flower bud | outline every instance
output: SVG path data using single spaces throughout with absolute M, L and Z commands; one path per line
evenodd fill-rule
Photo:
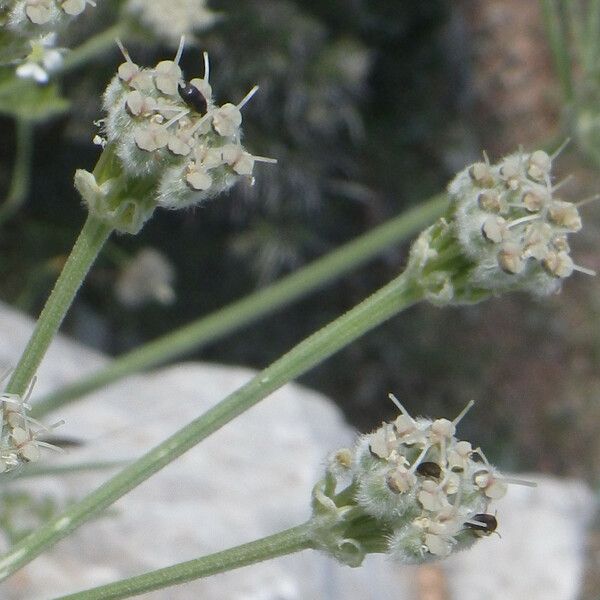
M 490 513 L 492 501 L 505 495 L 507 483 L 527 483 L 502 477 L 487 461 L 481 450 L 472 448 L 471 443 L 455 438 L 456 427 L 471 405 L 472 401 L 453 421 L 445 419 L 412 418 L 394 397 L 389 395 L 402 413 L 394 422 L 386 423 L 372 433 L 360 437 L 354 449 L 341 449 L 330 458 L 325 479 L 316 486 L 313 493 L 314 527 L 313 538 L 317 546 L 350 565 L 357 566 L 368 552 L 384 552 L 403 564 L 421 563 L 445 557 L 469 546 L 482 537 L 496 531 L 497 519 Z

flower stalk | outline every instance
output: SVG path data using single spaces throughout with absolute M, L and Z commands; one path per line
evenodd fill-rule
M 57 600 L 115 600 L 132 596 L 228 571 L 289 554 L 298 552 L 313 547 L 312 536 L 312 523 L 310 522 L 258 540 L 200 558 L 184 562 L 139 576 L 58 598 Z
M 570 257 L 567 235 L 580 229 L 581 223 L 576 205 L 554 199 L 550 179 L 551 157 L 540 151 L 530 154 L 521 153 L 506 158 L 498 165 L 475 163 L 457 175 L 449 187 L 451 202 L 447 214 L 423 232 L 413 244 L 405 271 L 366 300 L 302 342 L 258 374 L 249 382 L 127 467 L 103 485 L 13 547 L 0 561 L 0 579 L 3 579 L 104 509 L 195 445 L 286 383 L 300 376 L 361 336 L 417 302 L 427 300 L 439 305 L 476 302 L 497 293 L 520 290 L 535 294 L 547 294 L 558 290 L 563 280 L 575 270 L 588 271 L 575 265 Z M 94 177 L 100 179 L 103 168 L 100 164 Z
M 7 386 L 6 393 L 24 396 L 48 347 L 59 328 L 73 300 L 92 264 L 112 231 L 112 227 L 91 215 L 87 219 L 68 259 L 40 315 L 33 333 L 15 369 Z
M 288 382 L 298 377 L 359 337 L 423 298 L 423 291 L 411 275 L 402 274 L 363 302 L 302 342 L 258 374 L 250 381 L 195 420 L 190 423 L 117 474 L 99 488 L 71 506 L 61 515 L 53 519 L 22 540 L 0 559 L 0 580 L 5 578 L 113 503 L 121 497 L 217 430 Z
M 489 512 L 491 502 L 505 495 L 507 483 L 516 481 L 502 476 L 490 465 L 480 449 L 455 437 L 456 427 L 471 406 L 472 402 L 453 420 L 412 418 L 394 396 L 389 395 L 402 412 L 393 422 L 384 424 L 371 434 L 360 436 L 353 449 L 343 448 L 331 455 L 324 478 L 315 485 L 312 496 L 313 516 L 307 523 L 268 537 L 220 552 L 63 597 L 57 600 L 117 600 L 241 567 L 260 561 L 311 548 L 321 550 L 350 567 L 359 567 L 368 553 L 385 553 L 400 564 L 418 564 L 440 559 L 469 546 L 494 532 L 498 524 L 496 517 Z
M 32 416 L 39 418 L 82 396 L 132 374 L 155 367 L 192 350 L 202 347 L 298 299 L 366 262 L 393 243 L 399 243 L 439 216 L 447 206 L 447 195 L 443 193 L 414 207 L 292 274 L 267 287 L 134 350 L 114 360 L 105 368 L 38 400 L 32 408 Z

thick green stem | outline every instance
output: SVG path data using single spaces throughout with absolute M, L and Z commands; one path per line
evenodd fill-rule
M 198 418 L 190 423 L 117 474 L 100 487 L 15 545 L 0 561 L 0 579 L 4 579 L 58 541 L 105 509 L 121 497 L 211 434 L 288 382 L 296 378 L 361 336 L 421 299 L 424 293 L 411 275 L 402 274 L 345 314 L 303 341 L 248 382 Z
M 16 134 L 16 150 L 10 188 L 7 196 L 0 207 L 0 224 L 13 214 L 21 205 L 27 196 L 29 189 L 30 172 L 33 148 L 34 123 L 27 119 L 17 118 L 15 122 Z
M 40 315 L 33 333 L 14 371 L 7 387 L 6 392 L 20 395 L 24 395 L 40 363 L 86 275 L 106 240 L 112 231 L 111 227 L 89 215 L 69 257 Z
M 57 391 L 43 398 L 34 405 L 32 415 L 38 418 L 73 400 L 133 373 L 154 367 L 176 357 L 214 341 L 306 295 L 320 286 L 332 281 L 371 259 L 386 248 L 407 238 L 441 215 L 448 205 L 447 194 L 441 194 L 409 210 L 270 286 L 256 292 L 213 313 L 126 354 L 110 363 L 107 367 Z
M 311 539 L 311 524 L 310 522 L 267 537 L 197 559 L 188 561 L 117 582 L 58 598 L 55 600 L 114 600 L 131 597 L 139 594 L 198 579 L 303 550 L 313 547 Z

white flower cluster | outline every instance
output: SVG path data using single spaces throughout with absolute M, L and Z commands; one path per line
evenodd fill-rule
M 97 3 L 92 0 L 18 0 L 13 3 L 9 10 L 8 17 L 8 28 L 17 31 L 28 31 L 35 30 L 36 25 L 54 29 L 62 25 L 71 18 L 80 15 L 88 5 L 95 6 Z
M 37 439 L 42 435 L 47 433 L 55 427 L 61 425 L 62 421 L 48 428 L 26 414 L 31 408 L 26 399 L 16 394 L 4 393 L 0 395 L 1 420 L 0 441 L 0 472 L 6 472 L 11 471 L 29 462 L 37 462 L 40 458 L 40 448 L 44 447 L 55 450 L 60 450 L 56 446 Z
M 490 512 L 490 503 L 505 495 L 508 483 L 531 484 L 503 476 L 489 463 L 479 448 L 474 449 L 470 443 L 456 438 L 456 426 L 471 406 L 472 402 L 452 421 L 445 419 L 412 418 L 394 396 L 389 395 L 402 413 L 391 423 L 385 423 L 373 433 L 361 436 L 355 448 L 340 450 L 332 456 L 324 483 L 315 487 L 314 498 L 315 515 L 337 515 L 337 521 L 331 519 L 321 528 L 317 526 L 315 538 L 322 541 L 322 547 L 349 564 L 358 565 L 365 554 L 372 551 L 383 552 L 405 564 L 420 563 L 445 557 L 454 552 L 468 547 L 480 538 L 495 532 L 497 525 L 496 516 Z M 341 492 L 337 490 L 339 482 L 349 483 Z M 323 534 L 327 527 L 337 535 Z M 351 559 L 345 560 L 342 547 Z
M 31 51 L 21 63 L 17 66 L 16 73 L 17 77 L 24 79 L 32 79 L 38 83 L 43 84 L 48 82 L 52 73 L 60 69 L 63 63 L 63 55 L 65 49 L 55 47 L 56 33 L 50 33 L 29 42 L 31 47 Z
M 183 48 L 183 37 L 174 60 L 161 61 L 153 68 L 141 68 L 132 61 L 125 49 L 121 47 L 125 60 L 104 94 L 104 107 L 108 116 L 102 121 L 105 138 L 98 141 L 116 154 L 124 176 L 130 180 L 125 185 L 127 193 L 132 194 L 132 188 L 144 187 L 144 197 L 154 205 L 176 209 L 199 203 L 228 189 L 241 178 L 251 181 L 255 162 L 275 163 L 274 159 L 255 156 L 246 151 L 241 143 L 242 108 L 259 88 L 255 87 L 237 104 L 227 103 L 221 106 L 215 104 L 209 80 L 209 62 L 205 52 L 205 76 L 185 82 L 179 63 Z M 94 187 L 89 174 L 78 172 L 75 183 L 92 211 L 101 212 L 102 198 L 114 192 L 111 185 Z
M 196 32 L 207 29 L 219 19 L 219 15 L 207 8 L 205 0 L 128 0 L 124 7 L 124 11 L 139 21 L 141 25 L 148 29 L 156 36 L 176 46 L 181 36 L 191 37 Z
M 457 237 L 465 255 L 475 263 L 471 276 L 471 284 L 495 292 L 519 288 L 543 295 L 558 290 L 562 280 L 577 270 L 590 274 L 589 270 L 575 265 L 571 257 L 567 236 L 580 230 L 582 225 L 577 205 L 555 198 L 556 189 L 551 182 L 552 158 L 544 151 L 538 150 L 529 154 L 522 152 L 505 157 L 499 164 L 491 165 L 488 160 L 471 165 L 456 176 L 448 188 L 454 210 L 453 221 Z

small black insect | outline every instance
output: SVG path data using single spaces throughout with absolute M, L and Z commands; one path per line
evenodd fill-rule
M 498 524 L 495 516 L 490 514 L 481 513 L 473 516 L 471 520 L 465 523 L 465 527 L 466 526 L 476 531 L 481 532 L 485 534 L 489 534 L 493 533 L 496 529 Z
M 199 114 L 206 114 L 208 106 L 206 99 L 200 90 L 196 87 L 186 82 L 178 84 L 178 91 L 180 96 L 187 105 Z
M 428 477 L 439 479 L 441 475 L 442 471 L 440 466 L 436 463 L 432 462 L 422 462 L 417 466 L 416 471 L 419 474 Z

